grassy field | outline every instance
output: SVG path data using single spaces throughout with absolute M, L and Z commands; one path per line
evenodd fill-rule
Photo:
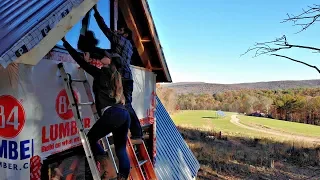
M 269 179 L 299 179 L 320 180 L 320 146 L 307 145 L 288 142 L 280 137 L 251 130 L 240 127 L 230 122 L 231 116 L 236 113 L 226 113 L 226 117 L 221 118 L 217 118 L 215 111 L 183 111 L 171 116 L 180 132 L 201 165 L 197 179 L 202 180 L 217 180 L 224 179 L 233 180 L 248 179 L 252 180 Z M 246 124 L 252 127 L 264 125 L 285 132 L 317 136 L 317 128 L 309 125 L 265 119 L 260 119 L 251 117 L 239 116 L 241 123 Z M 220 130 L 222 133 L 222 139 L 217 135 Z M 303 132 L 304 127 L 310 132 Z
M 238 126 L 230 122 L 231 116 L 237 113 L 225 112 L 226 116 L 218 118 L 215 111 L 196 110 L 194 111 L 182 111 L 171 116 L 177 126 L 195 128 L 202 130 L 213 130 L 216 132 L 220 132 L 224 135 L 235 137 L 242 137 L 254 139 L 254 138 L 263 139 L 268 139 L 279 142 L 285 142 L 290 143 L 294 142 L 299 144 L 301 146 L 307 146 L 305 147 L 313 146 L 313 143 L 308 143 L 307 141 L 303 141 L 287 137 L 288 136 L 279 136 L 267 133 L 251 130 L 244 128 Z M 236 115 L 239 117 L 241 123 L 248 126 L 269 129 L 276 130 L 282 132 L 288 133 L 294 135 L 300 135 L 314 137 L 320 137 L 320 127 L 318 126 L 304 124 L 277 120 L 264 118 L 260 118 L 240 115 Z
M 242 116 L 238 116 L 240 120 L 240 122 L 246 125 L 251 126 L 257 126 L 261 127 L 262 126 L 273 129 L 281 131 L 288 133 L 315 137 L 319 137 L 320 139 L 320 126 L 317 126 L 299 123 L 271 119 L 258 117 Z
M 197 128 L 204 130 L 209 130 L 220 131 L 224 134 L 230 136 L 242 137 L 253 138 L 268 138 L 272 139 L 276 138 L 279 140 L 285 140 L 287 139 L 263 133 L 242 128 L 239 127 L 235 125 L 230 122 L 231 115 L 236 113 L 231 113 L 227 112 L 225 117 L 221 118 L 216 118 L 215 111 L 210 111 L 200 110 L 198 111 L 183 111 L 172 116 L 172 118 L 177 126 Z

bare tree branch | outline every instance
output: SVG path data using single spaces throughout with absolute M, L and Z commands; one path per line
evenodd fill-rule
M 297 32 L 297 33 L 301 32 L 305 30 L 315 23 L 315 22 L 320 21 L 320 5 L 313 4 L 315 5 L 311 6 L 308 6 L 308 10 L 304 10 L 304 8 L 302 13 L 298 15 L 291 15 L 287 14 L 288 18 L 281 22 L 281 23 L 290 22 L 290 21 L 294 23 L 294 26 L 301 26 L 302 28 L 301 30 Z
M 285 56 L 277 54 L 270 54 L 270 55 L 284 58 L 288 59 L 295 62 L 300 63 L 312 68 L 316 69 L 318 72 L 319 74 L 320 72 L 320 70 L 315 66 L 309 64 L 302 61 L 296 60 L 292 58 Z
M 305 49 L 314 50 L 318 53 L 320 53 L 320 48 L 313 47 L 311 46 L 297 45 L 288 43 L 287 39 L 285 35 L 284 35 L 280 38 L 275 39 L 277 40 L 261 43 L 256 43 L 253 48 L 250 48 L 243 54 L 241 56 L 246 54 L 252 51 L 256 52 L 255 53 L 253 57 L 256 57 L 265 54 L 276 52 L 282 50 L 294 48 L 298 48 Z
M 276 54 L 274 53 L 283 50 L 295 48 L 304 49 L 315 51 L 314 53 L 320 53 L 320 48 L 309 46 L 300 45 L 292 44 L 288 43 L 287 39 L 285 35 L 283 35 L 283 36 L 272 41 L 260 43 L 255 43 L 254 47 L 249 48 L 246 52 L 241 55 L 242 56 L 252 51 L 254 52 L 254 56 L 252 57 L 256 57 L 261 55 L 268 54 L 272 56 L 275 56 L 288 59 L 295 62 L 302 64 L 315 69 L 320 73 L 320 70 L 315 66 L 309 64 L 302 61 L 297 60 L 287 56 Z M 282 23 L 289 22 L 293 22 L 295 27 L 297 25 L 302 27 L 302 28 L 298 33 L 305 30 L 315 23 L 315 22 L 320 21 L 320 5 L 313 4 L 315 5 L 307 7 L 309 8 L 305 11 L 304 8 L 302 13 L 297 15 L 291 15 L 287 14 L 288 18 L 281 22 Z

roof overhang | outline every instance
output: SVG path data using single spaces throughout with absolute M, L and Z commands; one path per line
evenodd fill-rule
M 152 70 L 153 72 L 157 74 L 157 82 L 172 82 L 171 76 L 169 71 L 163 51 L 160 42 L 153 20 L 149 7 L 147 0 L 119 0 L 119 5 L 120 9 L 128 27 L 133 31 L 133 40 L 145 68 Z
M 42 31 L 44 29 L 38 29 L 36 25 L 33 29 L 28 29 L 29 32 L 7 51 L 8 55 L 11 52 L 19 51 L 21 49 L 21 53 L 18 55 L 13 55 L 10 58 L 9 56 L 4 53 L 3 57 L 9 57 L 6 59 L 0 57 L 0 64 L 5 67 L 9 64 L 14 61 L 18 63 L 28 64 L 32 65 L 36 65 L 62 38 L 75 24 L 79 22 L 84 15 L 99 1 L 97 0 L 78 0 L 79 4 L 74 1 L 66 1 L 65 4 L 61 4 L 51 15 L 47 15 L 46 19 L 42 19 L 41 24 L 42 28 L 49 27 L 44 35 Z M 33 39 L 31 44 L 29 37 L 33 34 L 37 35 L 42 37 L 34 38 Z M 30 18 L 36 18 L 31 16 Z M 25 47 L 24 49 L 19 47 Z M 18 50 L 16 49 L 18 46 Z
M 18 33 L 19 36 L 17 41 L 13 45 L 5 44 L 9 47 L 5 52 L 0 54 L 0 64 L 5 67 L 12 62 L 34 65 L 38 63 L 75 24 L 79 22 L 84 15 L 99 1 L 98 0 L 56 1 L 45 0 L 47 4 L 41 3 L 35 13 L 24 16 L 15 21 L 29 22 L 24 32 L 19 34 L 20 30 L 15 29 L 11 31 L 9 28 L 0 29 L 1 30 L 11 34 L 5 38 L 16 36 L 18 36 L 12 32 Z M 160 43 L 159 39 L 152 17 L 148 4 L 146 0 L 119 0 L 119 6 L 127 25 L 133 32 L 133 40 L 139 54 L 139 57 L 142 61 L 143 66 L 157 74 L 157 82 L 172 82 L 168 67 Z M 27 5 L 32 6 L 34 1 L 26 1 Z M 33 26 L 30 25 L 29 18 L 34 21 Z M 22 25 L 15 27 L 22 29 Z M 48 3 L 56 2 L 56 4 L 48 4 Z M 50 8 L 52 8 L 47 12 L 46 8 Z M 117 0 L 109 0 L 112 2 Z M 4 44 L 3 48 L 7 48 Z

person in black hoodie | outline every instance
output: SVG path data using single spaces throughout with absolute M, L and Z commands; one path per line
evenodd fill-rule
M 130 116 L 124 105 L 125 101 L 120 73 L 117 70 L 115 66 L 112 62 L 110 54 L 105 51 L 105 56 L 100 60 L 103 65 L 101 69 L 91 65 L 87 62 L 90 57 L 89 53 L 85 53 L 82 57 L 63 37 L 62 41 L 64 46 L 75 61 L 89 74 L 94 78 L 93 85 L 93 91 L 95 95 L 96 108 L 100 113 L 100 118 L 93 126 L 88 133 L 88 137 L 91 149 L 96 159 L 100 152 L 96 143 L 100 139 L 104 137 L 111 132 L 113 133 L 114 142 L 116 154 L 119 160 L 119 170 L 118 179 L 127 179 L 130 171 L 130 163 L 126 149 L 127 138 L 130 121 Z

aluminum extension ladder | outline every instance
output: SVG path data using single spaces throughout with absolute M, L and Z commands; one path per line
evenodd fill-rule
M 92 92 L 86 74 L 82 68 L 79 69 L 80 73 L 80 79 L 72 79 L 70 74 L 66 72 L 64 68 L 63 63 L 58 63 L 58 67 L 60 71 L 60 74 L 63 80 L 65 88 L 72 110 L 76 123 L 84 150 L 85 150 L 86 158 L 88 162 L 94 180 L 101 180 L 100 174 L 97 168 L 90 146 L 82 121 L 81 113 L 79 109 L 80 106 L 91 106 L 92 111 L 96 122 L 99 118 L 99 116 L 96 109 Z M 85 103 L 77 102 L 72 85 L 73 82 L 83 83 L 89 102 Z M 117 165 L 116 165 L 109 141 L 108 142 L 108 137 L 104 137 L 106 138 L 101 139 L 104 147 L 104 150 L 109 152 L 112 159 L 112 162 L 115 169 L 116 173 L 118 173 Z

